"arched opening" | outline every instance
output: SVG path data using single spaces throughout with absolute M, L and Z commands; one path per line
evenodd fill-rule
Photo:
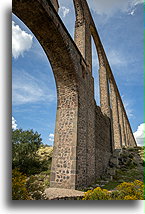
M 97 53 L 95 44 L 93 38 L 92 39 L 92 73 L 94 80 L 94 96 L 96 103 L 96 105 L 100 106 L 100 95 L 99 80 L 99 66 L 98 55 Z
M 12 24 L 13 36 L 13 55 L 12 66 L 13 70 L 12 79 L 13 80 L 12 84 L 13 88 L 12 96 L 13 110 L 12 114 L 16 120 L 18 127 L 25 130 L 32 129 L 37 132 L 41 134 L 42 139 L 43 143 L 48 145 L 53 146 L 55 126 L 57 101 L 56 86 L 54 77 L 50 63 L 44 51 L 39 43 L 37 39 L 27 26 L 19 19 L 13 14 L 12 18 L 13 22 Z
M 75 22 L 75 12 L 74 7 L 73 0 L 66 1 L 62 0 L 58 0 L 59 6 L 59 8 L 58 13 L 62 20 L 65 26 L 73 39 L 74 39 Z

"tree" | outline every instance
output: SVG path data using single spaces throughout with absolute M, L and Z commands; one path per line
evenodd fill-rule
M 36 153 L 38 149 L 42 144 L 42 140 L 39 133 L 32 130 L 23 131 L 22 129 L 15 129 L 17 130 L 12 130 L 12 167 L 13 169 L 18 168 L 20 172 L 24 173 L 27 175 L 35 174 L 40 172 L 41 170 L 42 172 L 43 162 L 38 159 Z

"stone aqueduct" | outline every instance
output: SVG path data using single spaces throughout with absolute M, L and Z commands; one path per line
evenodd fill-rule
M 123 147 L 134 147 L 136 144 L 126 112 L 108 61 L 88 6 L 86 0 L 73 0 L 76 14 L 75 30 L 74 41 L 71 37 L 60 18 L 58 12 L 59 5 L 57 0 L 13 0 L 13 4 L 12 9 L 14 14 L 18 16 L 30 29 L 34 34 L 43 48 L 51 64 L 56 82 L 57 92 L 57 109 L 54 150 L 52 164 L 50 186 L 58 188 L 77 189 L 87 186 L 94 182 L 105 170 L 108 164 L 111 155 L 115 149 L 120 149 Z M 96 105 L 94 98 L 94 80 L 92 74 L 92 58 L 91 37 L 93 37 L 98 56 L 99 64 L 100 107 Z

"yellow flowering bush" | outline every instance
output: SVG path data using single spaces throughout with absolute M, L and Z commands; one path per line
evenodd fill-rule
M 45 196 L 44 192 L 45 188 L 47 188 L 49 185 L 49 175 L 46 173 L 42 173 L 37 175 L 32 175 L 27 179 L 27 183 L 26 186 L 30 196 L 32 200 L 45 200 Z
M 29 196 L 28 192 L 26 188 L 26 181 L 27 177 L 20 172 L 19 171 L 18 169 L 14 169 L 13 171 L 12 169 L 12 200 L 29 200 Z
M 124 182 L 116 187 L 115 190 L 111 191 L 106 190 L 99 187 L 95 188 L 94 190 L 90 190 L 86 192 L 83 199 L 81 200 L 144 200 L 144 186 L 142 181 L 136 180 L 135 181 L 130 183 Z
M 88 190 L 85 194 L 83 199 L 81 200 L 109 200 L 110 196 L 110 192 L 104 189 L 102 189 L 99 187 L 98 187 L 93 190 Z
M 139 199 L 135 196 L 130 196 L 128 195 L 124 197 L 124 200 L 137 200 Z
M 135 181 L 130 183 L 126 182 L 124 182 L 116 187 L 116 191 L 117 189 L 120 193 L 121 191 L 121 195 L 119 199 L 120 200 L 144 200 L 144 185 L 142 181 L 136 180 Z

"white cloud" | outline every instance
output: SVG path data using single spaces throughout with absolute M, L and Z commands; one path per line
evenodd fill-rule
M 134 16 L 135 14 L 136 9 L 134 9 L 130 11 L 129 10 L 128 14 Z
M 136 132 L 134 132 L 134 136 L 137 142 L 138 147 L 139 146 L 143 146 L 144 144 L 145 130 L 145 123 L 143 123 L 139 125 Z
M 66 16 L 70 11 L 70 9 L 63 6 L 61 8 L 60 6 L 60 11 L 62 14 L 64 19 Z
M 126 12 L 132 11 L 132 9 L 134 9 L 138 4 L 142 4 L 143 2 L 143 0 L 87 0 L 90 7 L 90 8 L 98 14 L 101 15 L 111 16 L 115 14 L 117 11 Z
M 13 130 L 17 129 L 17 124 L 15 119 L 14 118 L 13 116 L 12 119 L 12 129 L 15 129 Z
M 32 46 L 33 41 L 33 37 L 32 35 L 27 33 L 20 28 L 18 24 L 17 26 L 13 20 L 12 23 L 12 55 L 16 60 L 20 55 L 24 56 L 23 55 L 24 52 L 29 50 Z
M 132 5 L 135 5 L 136 7 L 136 5 L 144 3 L 144 0 L 133 0 L 132 3 Z
M 13 76 L 12 93 L 12 99 L 13 105 L 18 105 L 30 103 L 43 102 L 51 102 L 55 101 L 56 97 L 55 92 L 50 89 L 49 88 L 44 82 L 37 78 L 22 70 L 20 71 L 14 72 Z
M 50 142 L 54 142 L 54 134 L 50 133 L 49 136 L 49 140 Z

